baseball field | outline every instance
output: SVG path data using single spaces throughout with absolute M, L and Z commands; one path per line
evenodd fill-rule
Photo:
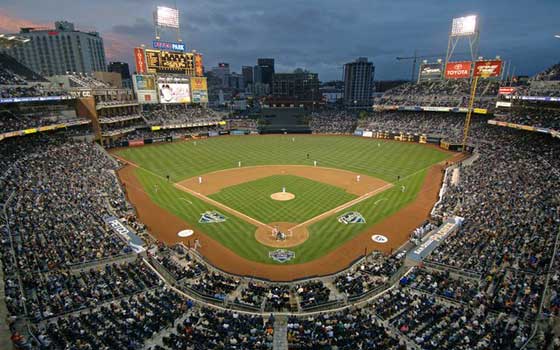
M 424 220 L 436 199 L 441 182 L 442 162 L 453 158 L 453 154 L 433 146 L 346 136 L 273 135 L 267 136 L 228 136 L 117 150 L 115 156 L 130 163 L 119 174 L 129 198 L 136 208 L 140 218 L 157 238 L 169 244 L 180 242 L 192 246 L 197 239 L 200 243 L 199 251 L 212 263 L 228 272 L 256 275 L 273 279 L 287 279 L 331 272 L 345 267 L 360 255 L 372 250 L 390 252 L 406 242 L 410 232 Z M 177 231 L 191 228 L 196 234 L 187 238 L 178 238 Z M 383 240 L 371 240 L 374 234 L 382 235 Z

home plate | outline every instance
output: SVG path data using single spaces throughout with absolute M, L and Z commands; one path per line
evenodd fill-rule
M 388 238 L 387 237 L 382 235 L 376 234 L 371 237 L 372 241 L 373 241 L 377 243 L 386 243 L 388 242 Z
M 185 230 L 183 230 L 177 233 L 178 236 L 183 238 L 192 236 L 194 233 L 194 231 L 189 229 Z

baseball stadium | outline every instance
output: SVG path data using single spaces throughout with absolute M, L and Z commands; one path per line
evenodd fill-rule
M 180 10 L 184 5 L 121 4 L 139 17 L 133 24 L 100 24 L 101 31 L 62 20 L 46 25 L 50 10 L 37 3 L 39 14 L 24 1 L 0 12 L 0 350 L 226 350 L 349 349 L 430 350 L 441 349 L 560 350 L 560 64 L 554 56 L 530 60 L 513 48 L 494 45 L 504 38 L 493 27 L 492 4 L 480 5 L 480 14 L 454 10 L 452 17 L 432 21 L 448 42 L 431 43 L 437 55 L 405 45 L 404 33 L 391 63 L 365 46 L 355 45 L 375 60 L 350 55 L 327 64 L 307 64 L 324 76 L 336 65 L 338 80 L 320 81 L 318 73 L 298 68 L 286 55 L 257 59 L 254 66 L 243 65 L 237 74 L 215 52 L 229 52 L 233 63 L 255 51 L 234 40 L 232 18 L 239 20 L 251 12 L 245 4 L 243 16 L 225 3 L 207 4 L 232 31 L 218 34 L 213 45 L 234 45 L 236 52 L 220 51 L 192 34 L 202 14 Z M 289 11 L 299 19 L 288 22 L 303 39 L 307 34 L 297 24 L 316 15 L 299 2 Z M 528 13 L 538 14 L 540 26 L 557 25 L 552 6 L 536 5 Z M 525 46 L 543 54 L 552 44 L 522 36 Z M 387 10 L 379 9 L 387 29 L 394 25 Z M 83 4 L 75 2 L 67 10 L 85 15 Z M 405 76 L 406 80 L 381 80 L 376 75 Z M 263 3 L 253 22 L 269 15 Z M 15 9 L 24 6 L 30 18 L 19 18 Z M 114 8 L 104 21 L 109 21 L 123 9 Z M 210 13 L 204 23 L 216 20 Z

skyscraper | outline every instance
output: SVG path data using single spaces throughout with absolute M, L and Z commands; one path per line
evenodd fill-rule
M 370 106 L 372 97 L 373 89 L 374 74 L 375 68 L 372 62 L 368 62 L 367 58 L 363 57 L 359 57 L 356 61 L 348 63 L 344 65 L 344 101 L 347 106 Z
M 254 81 L 259 82 L 265 84 L 272 84 L 273 76 L 275 72 L 274 62 L 274 58 L 259 58 L 257 61 L 257 66 L 260 67 L 261 76 L 261 80 L 259 81 Z
M 76 30 L 73 23 L 59 20 L 52 29 L 21 28 L 19 35 L 31 39 L 26 45 L 18 45 L 14 47 L 0 50 L 8 54 L 35 71 L 45 76 L 62 75 L 68 72 L 87 73 L 107 70 L 103 40 L 97 32 L 85 32 Z
M 217 67 L 212 68 L 212 71 L 216 77 L 218 77 L 222 82 L 222 87 L 225 88 L 229 87 L 229 83 L 230 67 L 229 63 L 227 63 L 221 62 L 220 64 L 219 62 Z
M 245 87 L 249 84 L 252 84 L 253 82 L 253 67 L 249 66 L 242 66 L 242 74 L 244 79 L 244 83 Z

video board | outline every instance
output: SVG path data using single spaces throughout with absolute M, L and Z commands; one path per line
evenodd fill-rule
M 175 103 L 190 103 L 191 101 L 190 88 L 188 83 L 178 83 L 162 82 L 158 82 L 158 86 L 160 101 L 160 103 L 164 104 Z
M 442 63 L 424 63 L 420 65 L 419 75 L 418 82 L 431 81 L 436 81 L 442 79 Z

